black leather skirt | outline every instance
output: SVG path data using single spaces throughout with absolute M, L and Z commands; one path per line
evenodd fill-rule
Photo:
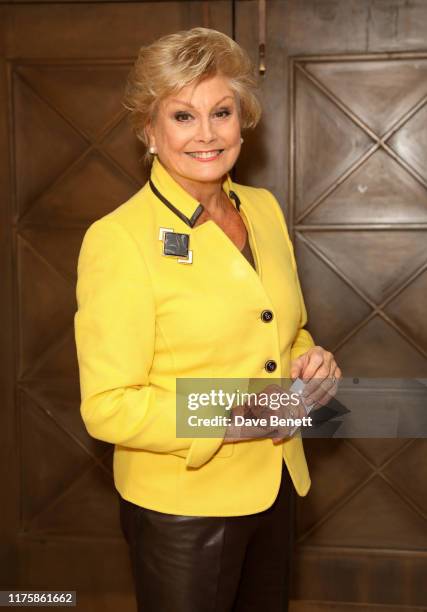
M 275 501 L 271 507 L 259 513 L 249 515 L 225 517 L 205 517 L 168 514 L 144 508 L 125 500 L 119 494 L 121 527 L 129 546 L 137 603 L 139 612 L 283 612 L 287 610 L 289 577 L 295 498 L 293 485 L 284 463 L 281 484 Z

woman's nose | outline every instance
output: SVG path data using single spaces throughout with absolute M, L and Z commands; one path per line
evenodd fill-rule
M 213 125 L 212 124 L 210 118 L 201 119 L 197 136 L 199 140 L 207 142 L 214 141 L 216 137 Z

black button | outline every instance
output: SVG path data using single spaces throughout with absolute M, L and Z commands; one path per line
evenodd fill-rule
M 270 322 L 273 318 L 273 312 L 269 310 L 263 310 L 261 314 L 261 318 L 263 322 Z
M 277 366 L 276 362 L 273 360 L 268 360 L 265 364 L 265 370 L 268 372 L 273 372 L 276 370 Z

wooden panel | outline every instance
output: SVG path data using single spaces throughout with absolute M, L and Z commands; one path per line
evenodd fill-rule
M 316 208 L 307 216 L 305 223 L 335 224 L 394 223 L 427 223 L 427 192 L 426 187 L 410 174 L 392 157 L 380 149 L 375 152 L 342 183 L 324 198 L 320 206 Z M 384 195 L 387 195 L 387 205 L 384 206 Z
M 427 327 L 425 321 L 425 298 L 427 294 L 427 272 L 425 269 L 411 282 L 407 288 L 402 292 L 390 303 L 385 308 L 386 314 L 390 316 L 406 334 L 413 338 L 417 338 L 418 343 L 422 346 L 427 346 Z
M 425 527 L 426 520 L 418 511 L 411 507 L 398 491 L 397 492 L 381 477 L 375 475 L 357 488 L 344 501 L 340 499 L 340 502 L 328 516 L 311 531 L 308 540 L 311 545 L 345 547 L 373 547 L 400 550 L 425 550 L 427 546 L 427 531 Z
M 427 56 L 355 57 L 341 56 L 292 59 L 293 108 L 291 154 L 291 218 L 294 222 L 297 256 L 313 334 L 333 350 L 346 377 L 425 377 L 427 372 L 427 347 L 422 304 L 425 304 L 426 236 L 427 196 L 424 116 L 427 105 L 427 87 L 423 75 L 427 67 Z M 382 440 L 321 441 L 307 443 L 314 488 L 306 500 L 299 500 L 299 542 L 300 568 L 295 577 L 294 588 L 304 599 L 350 601 L 368 604 L 426 604 L 426 590 L 415 586 L 427 567 L 427 525 L 425 475 L 419 458 L 426 453 L 426 441 Z M 367 552 L 362 566 L 363 549 Z
M 398 460 L 391 461 L 385 466 L 384 473 L 392 482 L 396 484 L 406 497 L 427 516 L 427 497 L 425 491 L 425 484 L 427 480 L 426 446 L 424 440 L 414 440 L 411 444 L 406 446 L 399 455 Z
M 318 251 L 312 249 L 310 244 L 297 235 L 295 242 L 295 250 L 299 265 L 299 273 L 304 282 L 304 297 L 309 314 L 315 312 L 315 316 L 310 316 L 310 324 L 312 333 L 319 345 L 333 348 L 372 312 L 370 305 L 354 291 L 353 287 L 349 284 L 330 267 L 328 260 L 320 259 Z M 340 316 L 343 310 L 347 313 L 345 317 Z M 316 281 L 322 277 L 322 286 Z M 334 320 L 334 325 L 329 324 Z
M 340 359 L 344 371 L 348 376 L 401 378 L 425 377 L 425 358 L 413 344 L 397 330 L 381 317 L 376 316 L 345 340 L 341 347 L 336 352 L 337 358 Z
M 352 495 L 354 491 L 364 484 L 371 474 L 370 466 L 351 444 L 344 443 L 340 440 L 313 439 L 306 442 L 306 446 L 312 456 L 317 458 L 311 467 L 311 477 L 314 484 L 313 489 L 305 500 L 298 499 L 298 506 L 300 511 L 298 515 L 299 544 L 303 543 L 315 529 L 328 521 L 328 517 L 333 517 L 338 507 L 344 504 Z M 324 490 L 329 491 L 326 496 Z M 334 486 L 329 485 L 333 482 Z
M 427 561 L 425 551 L 415 552 L 380 550 L 376 549 L 317 547 L 306 546 L 301 548 L 293 569 L 294 579 L 292 599 L 302 599 L 326 604 L 334 602 L 358 604 L 359 609 L 370 611 L 370 605 L 379 604 L 393 606 L 400 612 L 400 607 L 419 606 L 424 612 L 426 608 L 424 587 Z
M 73 540 L 50 537 L 42 540 L 26 537 L 19 542 L 19 554 L 22 566 L 22 577 L 41 590 L 52 590 L 52 585 L 59 590 L 77 590 L 77 610 L 82 611 L 105 610 L 109 612 L 115 612 L 119 609 L 125 612 L 134 612 L 136 608 L 134 597 L 128 549 L 124 538 L 120 541 L 104 538 L 97 540 L 93 538 L 87 539 L 82 538 Z M 116 506 L 118 512 L 118 499 Z
M 346 61 L 312 64 L 306 69 L 312 75 L 363 122 L 377 134 L 383 135 L 427 95 L 427 59 L 422 57 L 411 63 L 393 59 L 364 62 Z
M 3 57 L 0 57 L 0 136 L 0 183 L 2 187 L 2 193 L 0 209 L 0 273 L 2 292 L 0 303 L 1 337 L 0 342 L 0 385 L 2 401 L 2 408 L 0 412 L 0 466 L 5 467 L 2 471 L 2 485 L 7 494 L 2 500 L 0 528 L 0 562 L 1 574 L 0 581 L 3 586 L 18 583 L 18 571 L 19 557 L 16 545 L 16 534 L 19 528 L 19 448 L 16 433 L 15 386 L 15 365 L 14 304 L 11 298 L 14 287 L 13 252 L 13 236 L 9 229 L 12 216 L 11 172 L 8 115 L 4 110 L 8 108 L 9 89 L 8 84 L 8 66 Z M 6 23 L 5 8 L 0 6 L 0 48 L 4 44 Z
M 6 56 L 11 59 L 16 58 L 28 58 L 39 59 L 51 58 L 52 62 L 61 59 L 85 60 L 88 58 L 106 60 L 128 59 L 136 56 L 141 45 L 151 42 L 165 34 L 199 25 L 204 25 L 231 34 L 231 8 L 229 0 L 216 0 L 208 5 L 202 0 L 174 0 L 162 2 L 145 1 L 132 3 L 123 2 L 91 3 L 50 3 L 17 4 L 5 12 L 7 21 Z
M 289 87 L 289 71 L 288 58 L 300 55 L 315 55 L 348 54 L 352 56 L 369 53 L 412 51 L 417 52 L 427 47 L 425 29 L 427 7 L 423 0 L 411 0 L 407 2 L 392 0 L 377 2 L 369 0 L 267 0 L 267 13 L 266 73 L 259 78 L 261 89 L 264 114 L 261 124 L 253 133 L 246 136 L 238 166 L 238 175 L 240 182 L 264 186 L 273 190 L 281 202 L 284 209 L 288 213 L 290 195 L 289 190 L 289 163 L 288 146 L 290 125 L 288 119 L 291 94 Z M 257 41 L 258 37 L 257 0 L 237 0 L 236 5 L 236 37 L 249 51 L 254 61 L 258 60 Z M 395 87 L 390 78 L 386 87 Z M 339 68 L 335 62 L 335 68 L 330 68 L 331 73 Z
M 90 223 L 125 201 L 146 181 L 147 174 L 141 163 L 143 150 L 133 134 L 122 101 L 126 76 L 141 45 L 167 33 L 201 24 L 229 32 L 231 27 L 231 4 L 224 0 L 208 6 L 203 2 L 80 4 L 41 4 L 0 6 L 3 59 L 1 65 L 0 98 L 3 103 L 0 126 L 3 183 L 7 188 L 9 175 L 14 181 L 1 201 L 1 269 L 7 293 L 1 311 L 7 346 L 1 376 L 8 376 L 3 397 L 7 415 L 2 414 L 2 465 L 10 465 L 9 478 L 3 481 L 10 493 L 1 528 L 5 530 L 0 561 L 2 580 L 7 580 L 9 587 L 36 589 L 77 589 L 79 610 L 134 610 L 135 602 L 127 546 L 122 537 L 118 516 L 118 499 L 112 476 L 112 447 L 88 436 L 79 412 L 80 397 L 74 334 L 76 263 L 84 231 Z
M 295 105 L 298 110 L 295 116 L 295 132 L 297 138 L 295 156 L 295 189 L 294 212 L 298 223 L 306 212 L 342 174 L 370 149 L 371 141 L 368 135 L 328 99 L 322 93 L 305 75 L 299 68 L 300 64 L 297 64 L 295 95 Z
M 394 293 L 410 279 L 413 274 L 427 263 L 427 256 L 424 242 L 426 233 L 422 231 L 409 230 L 379 231 L 359 230 L 353 231 L 350 224 L 342 231 L 318 231 L 314 232 L 306 231 L 300 237 L 311 244 L 313 249 L 329 261 L 351 285 L 371 303 L 380 304 L 389 296 Z M 388 194 L 384 193 L 383 199 L 387 198 Z

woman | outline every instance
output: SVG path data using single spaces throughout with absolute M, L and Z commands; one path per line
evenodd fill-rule
M 305 327 L 306 315 L 291 244 L 280 205 L 268 190 L 233 183 L 229 174 L 241 151 L 241 129 L 254 127 L 261 116 L 251 64 L 247 54 L 225 34 L 201 27 L 163 37 L 141 51 L 128 81 L 125 105 L 130 110 L 135 132 L 147 147 L 151 165 L 150 180 L 130 199 L 91 225 L 85 234 L 79 257 L 75 327 L 82 399 L 81 413 L 88 432 L 94 437 L 114 444 L 114 481 L 119 494 L 121 522 L 130 550 L 139 610 L 146 612 L 281 611 L 285 600 L 289 513 L 291 488 L 306 496 L 310 482 L 300 434 L 289 436 L 289 429 L 266 427 L 249 436 L 232 418 L 217 437 L 176 436 L 176 382 L 182 378 L 231 380 L 239 377 L 263 380 L 270 394 L 275 376 L 312 379 L 311 400 L 325 403 L 341 373 L 331 353 L 316 345 Z M 231 415 L 244 414 L 247 407 L 235 405 Z

